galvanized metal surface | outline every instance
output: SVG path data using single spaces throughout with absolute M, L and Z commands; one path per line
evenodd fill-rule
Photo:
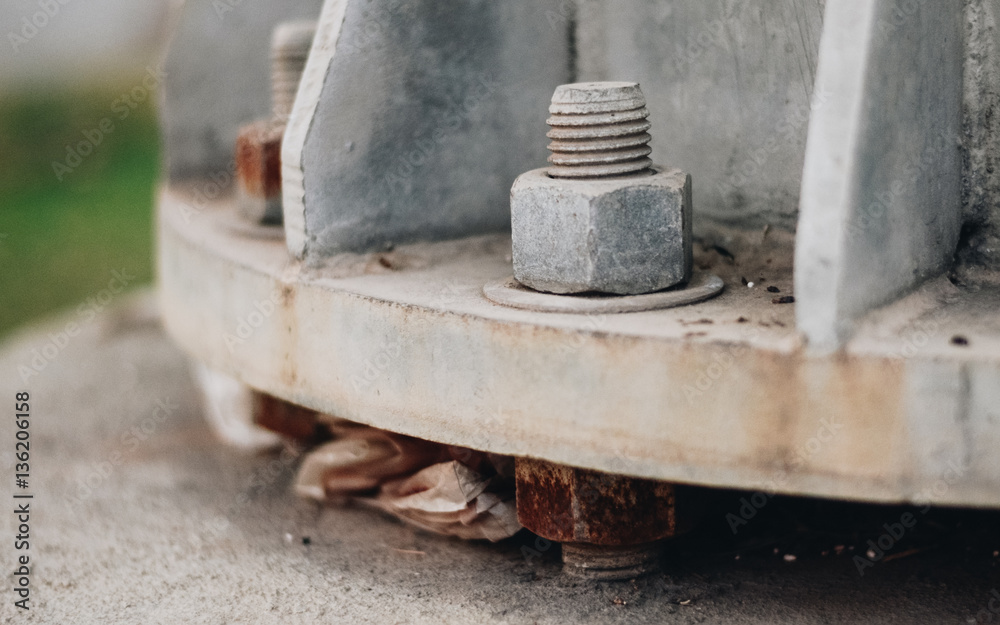
M 792 229 L 795 225 L 803 162 L 823 16 L 824 0 L 772 0 L 705 2 L 674 0 L 580 0 L 577 24 L 578 80 L 636 80 L 641 84 L 655 126 L 652 161 L 688 171 L 695 181 L 694 195 L 701 215 L 758 228 L 766 224 Z
M 745 240 L 723 233 L 697 246 L 696 265 L 718 273 L 730 287 L 718 298 L 680 309 L 624 315 L 545 315 L 498 306 L 482 297 L 482 285 L 510 274 L 510 240 L 501 236 L 401 247 L 387 253 L 338 256 L 313 269 L 290 259 L 282 242 L 240 235 L 231 203 L 220 202 L 194 212 L 179 188 L 164 190 L 160 200 L 159 263 L 161 298 L 168 331 L 195 357 L 262 390 L 304 406 L 420 438 L 603 471 L 671 481 L 877 501 L 911 501 L 988 506 L 1000 506 L 1000 328 L 1000 287 L 988 284 L 961 288 L 943 278 L 862 322 L 857 336 L 838 354 L 816 357 L 805 352 L 794 328 L 794 305 L 779 303 L 792 292 L 790 236 L 768 231 Z
M 613 296 L 597 294 L 583 294 L 571 296 L 542 293 L 521 285 L 515 278 L 510 277 L 484 285 L 483 292 L 486 298 L 495 303 L 519 309 L 538 312 L 580 314 L 612 314 L 658 310 L 697 303 L 716 296 L 724 290 L 724 283 L 721 278 L 712 274 L 698 272 L 689 282 L 674 289 L 648 294 L 629 296 Z
M 647 131 L 651 126 L 645 100 L 638 84 L 633 82 L 591 82 L 562 85 L 556 88 L 549 109 L 550 116 L 546 122 L 552 129 L 546 134 L 552 141 L 548 147 L 552 153 L 548 159 L 553 166 L 547 169 L 551 177 L 575 179 L 646 173 L 653 163 L 648 157 L 652 150 L 648 145 L 651 138 Z
M 534 169 L 519 176 L 509 191 L 514 275 L 520 283 L 536 290 L 555 293 L 598 292 L 627 295 L 645 294 L 674 286 L 691 278 L 692 201 L 690 176 L 680 170 L 655 167 L 650 175 L 568 180 L 550 177 L 551 168 Z
M 815 91 L 829 95 L 827 103 L 813 108 L 803 176 L 796 260 L 797 324 L 814 347 L 834 350 L 850 337 L 860 316 L 905 294 L 930 277 L 939 275 L 952 266 L 962 226 L 962 177 L 963 65 L 966 53 L 963 43 L 963 9 L 961 3 L 919 3 L 913 12 L 901 13 L 896 2 L 889 0 L 851 0 L 827 4 Z
M 289 248 L 295 256 L 318 259 L 346 251 L 378 251 L 395 244 L 506 231 L 510 220 L 506 202 L 512 181 L 523 171 L 545 164 L 544 114 L 554 87 L 569 81 L 572 71 L 571 22 L 547 20 L 549 14 L 558 14 L 560 0 L 513 0 L 505 2 L 332 0 L 324 5 L 317 38 L 290 121 L 283 154 L 285 219 Z

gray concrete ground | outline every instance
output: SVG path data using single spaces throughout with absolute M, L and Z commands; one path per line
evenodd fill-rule
M 561 576 L 557 547 L 547 548 L 527 532 L 497 545 L 464 542 L 427 534 L 365 509 L 322 508 L 294 497 L 288 488 L 296 463 L 293 457 L 249 455 L 222 447 L 206 428 L 185 357 L 163 336 L 148 298 L 124 301 L 89 322 L 74 313 L 16 335 L 0 348 L 0 395 L 6 407 L 0 432 L 1 510 L 13 509 L 14 393 L 27 389 L 31 397 L 31 612 L 14 608 L 14 514 L 0 514 L 0 561 L 6 574 L 0 588 L 0 621 L 7 623 L 583 623 L 967 623 L 986 620 L 991 600 L 999 610 L 1000 515 L 973 511 L 912 511 L 918 523 L 861 577 L 853 560 L 868 539 L 876 539 L 907 510 L 780 498 L 767 501 L 733 536 L 725 514 L 739 514 L 741 494 L 721 493 L 720 506 L 699 530 L 670 547 L 659 575 L 623 583 L 589 583 Z M 37 349 L 43 370 L 23 383 L 17 369 L 32 366 Z M 67 341 L 59 335 L 70 321 L 81 322 L 82 332 Z

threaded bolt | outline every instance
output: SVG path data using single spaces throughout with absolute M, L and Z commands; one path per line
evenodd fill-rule
M 624 580 L 636 578 L 655 571 L 659 568 L 659 560 L 663 547 L 662 540 L 642 545 L 620 546 L 607 546 L 582 543 L 564 543 L 562 547 L 563 569 L 566 574 L 593 580 Z
M 287 122 L 292 110 L 298 88 L 316 31 L 316 21 L 294 21 L 280 24 L 274 29 L 271 44 L 272 82 L 272 96 L 273 116 L 277 122 Z
M 649 142 L 651 138 L 647 131 L 651 128 L 645 98 L 636 82 L 591 82 L 562 85 L 556 88 L 551 101 L 547 123 L 551 128 L 547 135 L 552 141 L 548 146 L 551 153 L 548 160 L 553 166 L 548 169 L 548 175 L 554 178 L 583 179 L 596 179 L 617 176 L 652 174 Z

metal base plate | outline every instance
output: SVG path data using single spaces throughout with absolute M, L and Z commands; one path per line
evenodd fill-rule
M 994 456 L 1000 441 L 1000 320 L 1000 286 L 959 287 L 942 277 L 859 323 L 854 337 L 839 354 L 813 353 L 802 342 L 794 322 L 790 232 L 724 232 L 695 244 L 695 268 L 721 277 L 728 286 L 719 296 L 684 307 L 617 315 L 546 314 L 497 305 L 483 296 L 483 287 L 512 274 L 510 237 L 495 235 L 441 243 L 402 245 L 388 252 L 337 257 L 310 264 L 293 260 L 283 242 L 239 234 L 230 226 L 238 217 L 232 201 L 218 201 L 185 220 L 180 189 L 169 189 L 160 198 L 159 287 L 166 329 L 196 359 L 261 391 L 299 405 L 418 438 L 618 474 L 684 483 L 873 501 L 1000 506 L 1000 466 Z

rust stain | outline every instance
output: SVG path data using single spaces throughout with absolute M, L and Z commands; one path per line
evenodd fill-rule
M 294 388 L 298 381 L 298 370 L 296 352 L 298 347 L 299 325 L 295 313 L 296 289 L 287 283 L 280 286 L 279 303 L 279 313 L 277 322 L 281 324 L 287 337 L 283 344 L 284 357 L 279 375 L 284 383 L 290 388 Z
M 284 127 L 270 122 L 257 122 L 241 128 L 236 145 L 236 164 L 237 176 L 244 190 L 250 195 L 263 198 L 275 197 L 281 193 L 281 146 Z

